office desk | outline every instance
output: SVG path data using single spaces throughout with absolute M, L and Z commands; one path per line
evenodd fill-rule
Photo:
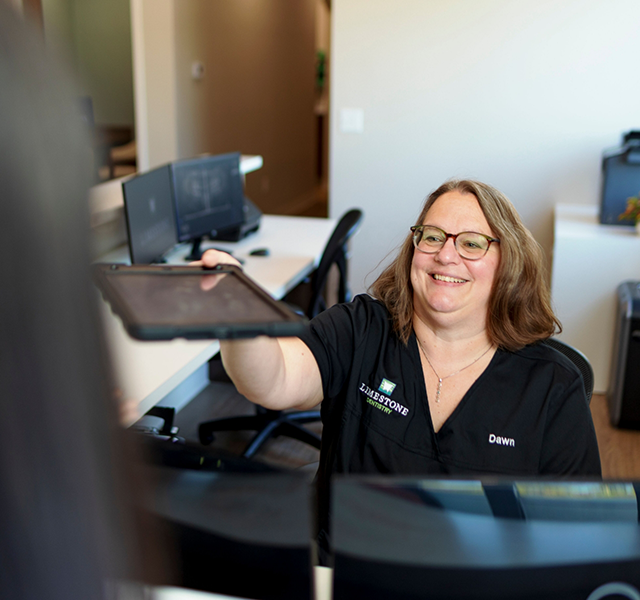
M 608 390 L 614 333 L 616 308 L 616 288 L 624 280 L 640 280 L 640 237 L 632 227 L 598 224 L 598 207 L 594 205 L 574 205 L 558 204 L 555 208 L 554 243 L 552 278 L 552 299 L 555 311 L 563 326 L 563 332 L 559 337 L 584 353 L 592 364 L 595 378 L 593 390 L 597 393 L 604 393 Z
M 193 398 L 207 383 L 201 376 L 196 382 L 192 377 L 220 350 L 218 341 L 197 341 L 175 340 L 167 342 L 140 342 L 129 337 L 118 318 L 113 315 L 106 303 L 101 303 L 104 327 L 117 385 L 126 398 L 138 402 L 140 415 L 173 393 L 183 401 L 186 396 Z M 264 215 L 259 231 L 236 243 L 224 242 L 203 242 L 203 248 L 215 247 L 229 250 L 238 258 L 244 260 L 244 271 L 278 299 L 298 284 L 317 266 L 323 250 L 336 224 L 334 219 L 276 216 Z M 129 262 L 129 254 L 125 245 L 100 257 L 100 262 Z M 188 264 L 184 259 L 190 249 L 190 245 L 180 245 L 166 259 L 173 264 Z M 267 257 L 249 256 L 251 249 L 268 247 L 271 254 Z

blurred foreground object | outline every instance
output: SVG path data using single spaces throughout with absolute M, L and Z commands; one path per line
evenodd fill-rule
M 125 470 L 132 465 L 117 420 L 116 407 L 89 272 L 90 253 L 87 190 L 92 178 L 92 151 L 75 92 L 66 74 L 46 56 L 42 37 L 5 2 L 0 2 L 0 232 L 2 290 L 0 296 L 0 420 L 4 425 L 0 443 L 0 509 L 2 516 L 0 531 L 0 589 L 3 600 L 89 600 L 115 597 L 111 582 L 140 580 L 143 575 L 138 563 L 141 556 L 153 563 L 157 555 L 138 545 L 137 524 L 130 508 L 134 477 Z M 127 597 L 136 598 L 135 588 Z

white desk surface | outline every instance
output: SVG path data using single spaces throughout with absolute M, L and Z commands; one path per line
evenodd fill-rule
M 236 597 L 204 592 L 181 588 L 167 586 L 161 587 L 150 588 L 152 600 L 236 600 Z M 332 569 L 326 567 L 314 566 L 313 569 L 314 591 L 314 596 L 316 600 L 331 600 L 332 596 L 333 580 L 333 576 Z
M 219 343 L 215 341 L 188 341 L 180 339 L 166 342 L 143 342 L 134 340 L 128 336 L 119 319 L 113 315 L 106 303 L 101 303 L 104 327 L 117 385 L 122 391 L 125 398 L 138 402 L 138 411 L 143 414 L 178 386 L 219 351 Z M 317 265 L 326 244 L 336 224 L 336 220 L 329 219 L 264 215 L 259 230 L 237 243 L 223 242 L 204 242 L 202 248 L 215 247 L 229 249 L 236 257 L 245 261 L 243 270 L 276 298 L 281 298 L 307 276 Z M 126 247 L 121 247 L 101 257 L 99 262 L 129 262 L 129 255 Z M 167 258 L 170 263 L 187 264 L 184 258 L 191 248 L 187 245 L 181 245 Z M 262 247 L 268 247 L 271 254 L 267 257 L 249 256 L 250 250 Z
M 148 589 L 148 596 L 154 600 L 242 600 L 237 597 L 188 589 L 184 588 L 172 587 L 158 587 Z
M 598 207 L 594 205 L 580 205 L 558 204 L 555 208 L 555 219 L 552 282 L 552 299 L 555 311 L 563 326 L 561 339 L 577 348 L 587 356 L 594 370 L 594 392 L 604 393 L 608 389 L 614 334 L 617 298 L 616 287 L 625 280 L 640 280 L 640 236 L 631 226 L 601 225 L 598 220 Z

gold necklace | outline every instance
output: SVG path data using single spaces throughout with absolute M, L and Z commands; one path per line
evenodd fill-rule
M 469 364 L 455 372 L 448 375 L 444 377 L 440 377 L 437 373 L 435 369 L 429 359 L 418 337 L 416 336 L 418 343 L 419 347 L 428 363 L 431 368 L 438 379 L 438 389 L 437 387 L 435 402 L 440 404 L 440 397 L 442 386 L 443 380 L 454 376 L 458 374 L 462 371 L 470 367 L 481 359 L 491 349 L 492 345 L 491 343 L 484 352 Z

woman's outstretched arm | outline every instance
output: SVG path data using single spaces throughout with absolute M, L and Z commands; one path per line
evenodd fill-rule
M 290 408 L 307 409 L 317 405 L 323 398 L 321 377 L 315 358 L 307 346 L 299 338 L 270 338 L 262 336 L 257 338 L 244 340 L 220 340 L 222 361 L 226 371 L 240 393 L 253 402 L 268 408 L 278 410 Z M 208 250 L 203 254 L 202 260 L 192 264 L 211 268 L 219 264 L 234 264 L 239 266 L 238 261 L 226 253 L 214 250 Z

